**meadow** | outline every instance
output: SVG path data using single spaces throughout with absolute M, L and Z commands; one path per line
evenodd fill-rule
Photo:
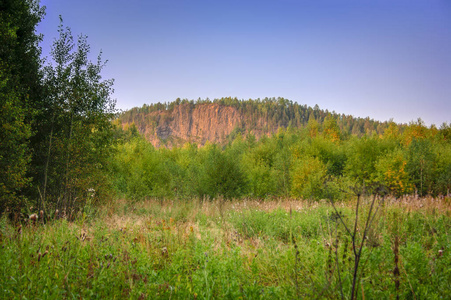
M 16 225 L 4 217 L 0 220 L 0 299 L 211 299 L 215 298 L 228 299 L 350 299 L 355 260 L 351 237 L 341 221 L 350 228 L 354 227 L 356 199 L 335 203 L 336 211 L 328 201 L 306 201 L 276 198 L 272 200 L 224 200 L 204 201 L 149 200 L 132 202 L 123 200 L 97 207 L 86 205 L 73 221 L 51 216 L 45 223 L 40 219 Z M 450 254 L 451 198 L 408 198 L 378 200 L 374 220 L 363 238 L 365 223 L 369 211 L 371 198 L 363 198 L 360 204 L 355 238 L 358 245 L 364 238 L 357 277 L 354 297 L 362 299 L 446 299 L 451 293 L 451 258 Z

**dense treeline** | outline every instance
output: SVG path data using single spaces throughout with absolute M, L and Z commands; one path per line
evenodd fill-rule
M 64 214 L 66 209 L 82 207 L 88 195 L 95 191 L 101 197 L 104 176 L 113 140 L 111 120 L 114 114 L 114 102 L 110 97 L 112 86 L 112 80 L 102 80 L 100 74 L 104 64 L 99 56 L 97 63 L 89 62 L 88 55 L 90 51 L 86 36 L 80 35 L 76 42 L 69 28 L 61 24 L 58 30 L 60 36 L 54 41 L 50 58 L 45 65 L 41 59 L 41 50 L 39 46 L 42 37 L 35 32 L 36 27 L 45 14 L 45 8 L 40 6 L 39 1 L 29 0 L 6 0 L 0 2 L 0 194 L 0 214 L 8 210 L 11 216 L 29 212 L 30 207 L 47 212 L 57 209 Z
M 284 196 L 308 199 L 319 199 L 327 197 L 346 198 L 350 187 L 364 188 L 369 192 L 376 187 L 384 187 L 385 191 L 397 197 L 407 194 L 416 194 L 422 196 L 429 194 L 436 196 L 448 194 L 451 187 L 451 127 L 444 123 L 439 130 L 433 126 L 427 128 L 422 121 L 411 122 L 401 134 L 398 124 L 390 123 L 383 134 L 366 134 L 361 137 L 346 134 L 339 128 L 337 120 L 329 114 L 324 120 L 323 125 L 311 119 L 304 129 L 281 129 L 270 137 L 264 137 L 257 141 L 252 134 L 244 136 L 238 133 L 234 140 L 223 147 L 215 144 L 206 144 L 203 148 L 188 142 L 182 147 L 170 149 L 163 148 L 157 149 L 143 139 L 134 127 L 126 131 L 119 130 L 117 134 L 122 141 L 118 146 L 118 151 L 112 162 L 114 185 L 119 193 L 128 198 L 164 197 L 181 198 L 201 197 L 214 198 L 220 196 L 226 198 L 235 198 L 244 197 L 263 198 Z
M 328 116 L 332 116 L 336 120 L 342 134 L 356 135 L 361 136 L 374 133 L 381 134 L 390 126 L 390 121 L 381 122 L 368 118 L 357 118 L 350 115 L 340 114 L 326 110 L 320 109 L 318 105 L 312 107 L 305 105 L 301 105 L 293 101 L 282 98 L 271 98 L 240 100 L 236 98 L 227 97 L 213 100 L 208 99 L 188 100 L 187 99 L 181 100 L 179 98 L 172 102 L 158 103 L 149 105 L 145 104 L 141 107 L 136 107 L 121 113 L 118 119 L 123 123 L 134 124 L 139 127 L 144 124 L 147 126 L 152 125 L 156 128 L 159 124 L 159 117 L 150 113 L 161 111 L 167 111 L 172 112 L 178 105 L 189 105 L 192 109 L 196 106 L 212 104 L 216 104 L 233 107 L 238 111 L 243 118 L 243 123 L 239 129 L 242 132 L 251 132 L 256 128 L 264 133 L 274 133 L 280 128 L 301 128 L 307 126 L 310 120 L 323 124 Z M 402 132 L 406 125 L 399 124 L 398 127 Z

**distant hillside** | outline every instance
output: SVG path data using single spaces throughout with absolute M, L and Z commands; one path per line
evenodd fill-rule
M 140 133 L 156 147 L 162 146 L 171 147 L 184 144 L 186 142 L 193 142 L 204 145 L 206 141 L 218 143 L 224 143 L 240 133 L 244 135 L 249 133 L 254 135 L 257 139 L 264 135 L 269 135 L 275 132 L 280 128 L 302 128 L 314 120 L 321 126 L 328 116 L 336 119 L 341 132 L 346 135 L 361 135 L 375 132 L 381 135 L 390 123 L 382 122 L 367 118 L 360 118 L 320 109 L 316 104 L 314 108 L 282 98 L 269 98 L 253 100 L 239 100 L 235 98 L 223 98 L 213 100 L 182 100 L 178 99 L 174 102 L 145 105 L 139 108 L 133 108 L 120 114 L 117 121 L 125 129 L 134 124 Z

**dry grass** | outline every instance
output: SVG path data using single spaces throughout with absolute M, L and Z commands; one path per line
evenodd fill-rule
M 431 211 L 436 210 L 440 211 L 441 213 L 445 213 L 449 214 L 451 211 L 451 197 L 423 197 L 423 198 L 412 196 L 405 196 L 399 199 L 391 198 L 387 199 L 387 203 L 393 206 L 401 208 L 405 211 L 416 211 L 427 210 Z

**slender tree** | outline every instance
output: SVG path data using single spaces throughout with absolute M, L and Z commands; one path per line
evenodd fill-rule
M 79 207 L 82 199 L 86 199 L 88 189 L 98 189 L 102 184 L 102 170 L 105 170 L 108 156 L 110 152 L 113 135 L 111 120 L 115 112 L 115 102 L 111 97 L 113 80 L 102 80 L 101 72 L 105 64 L 99 55 L 96 63 L 90 62 L 88 58 L 90 51 L 86 36 L 79 35 L 76 45 L 69 27 L 64 27 L 61 19 L 59 30 L 59 38 L 55 40 L 52 50 L 53 63 L 44 68 L 45 85 L 49 102 L 47 113 L 49 117 L 45 127 L 45 138 L 39 151 L 43 159 L 41 163 L 40 181 L 42 202 L 50 201 L 60 208 L 70 208 Z

